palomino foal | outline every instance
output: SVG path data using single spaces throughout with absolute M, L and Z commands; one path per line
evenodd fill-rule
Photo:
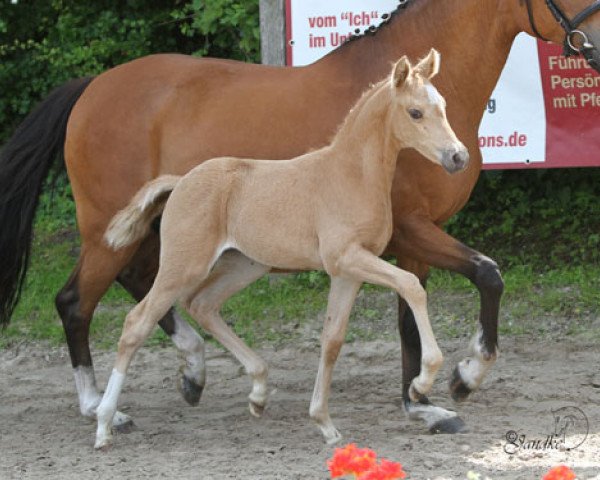
M 128 314 L 118 346 L 117 358 L 105 393 L 97 410 L 98 426 L 95 448 L 101 448 L 111 444 L 111 423 L 128 366 L 134 354 L 166 312 L 179 300 L 200 325 L 232 352 L 253 379 L 253 388 L 249 396 L 251 413 L 259 416 L 266 403 L 267 364 L 242 342 L 219 316 L 219 308 L 227 298 L 273 268 L 292 270 L 325 270 L 332 279 L 322 339 L 322 350 L 310 412 L 329 444 L 341 438 L 328 413 L 328 398 L 333 367 L 343 342 L 350 311 L 362 282 L 368 282 L 393 288 L 407 301 L 415 316 L 422 344 L 421 373 L 411 383 L 410 395 L 415 401 L 430 390 L 442 359 L 427 316 L 426 295 L 416 276 L 379 259 L 392 234 L 391 188 L 399 150 L 411 147 L 452 173 L 467 167 L 468 153 L 447 122 L 444 100 L 429 80 L 439 72 L 439 54 L 434 50 L 414 68 L 405 56 L 396 63 L 390 77 L 369 89 L 350 112 L 329 146 L 290 160 L 275 161 L 220 158 L 205 162 L 182 177 L 164 175 L 146 185 L 114 219 L 106 234 L 107 242 L 116 249 L 143 239 L 153 218 L 164 209 L 161 226 L 160 268 L 149 294 Z

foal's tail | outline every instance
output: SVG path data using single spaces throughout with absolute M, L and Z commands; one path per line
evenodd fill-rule
M 164 175 L 154 180 L 149 182 L 140 190 L 136 194 L 130 203 L 123 209 L 115 215 L 107 229 L 105 236 L 106 243 L 116 250 L 127 246 L 145 237 L 148 233 L 153 220 L 161 214 L 171 193 L 182 176 Z
M 0 151 L 0 325 L 7 325 L 20 296 L 29 262 L 31 245 L 33 220 L 45 180 L 55 159 L 62 155 L 68 119 L 75 104 L 93 78 L 81 78 L 67 83 L 51 92 L 24 120 Z

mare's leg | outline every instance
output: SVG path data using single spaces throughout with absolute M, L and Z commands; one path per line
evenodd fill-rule
M 235 250 L 229 250 L 222 255 L 207 278 L 196 292 L 191 295 L 185 303 L 187 310 L 198 322 L 201 327 L 215 337 L 223 346 L 229 350 L 244 367 L 247 373 L 251 377 L 253 384 L 249 399 L 250 412 L 257 417 L 261 415 L 267 402 L 267 387 L 266 383 L 268 371 L 267 364 L 236 335 L 233 331 L 223 320 L 219 312 L 224 302 L 233 295 L 268 272 L 269 268 L 252 260 Z
M 186 402 L 193 406 L 198 405 L 205 383 L 205 351 L 203 338 L 177 312 L 175 308 L 171 308 L 163 318 L 159 321 L 159 325 L 172 340 L 181 353 L 182 359 L 178 388 Z M 158 261 L 160 249 L 159 235 L 153 232 L 145 239 L 128 265 L 119 275 L 117 279 L 121 284 L 138 302 L 142 300 L 151 288 L 158 269 Z
M 432 331 L 427 312 L 427 295 L 419 280 L 414 274 L 397 268 L 358 246 L 346 250 L 344 254 L 338 258 L 336 264 L 337 274 L 358 281 L 371 283 L 391 288 L 397 291 L 399 295 L 405 299 L 414 314 L 421 345 L 421 352 L 420 373 L 412 380 L 408 390 L 409 398 L 413 401 L 418 401 L 429 392 L 433 384 L 436 374 L 442 363 L 443 358 Z
M 321 353 L 318 371 L 310 407 L 310 416 L 316 422 L 328 444 L 333 444 L 339 441 L 342 437 L 331 420 L 328 409 L 328 401 L 333 369 L 340 350 L 344 342 L 349 316 L 358 291 L 361 285 L 361 281 L 349 280 L 338 277 L 331 277 L 331 282 L 326 317 L 321 337 Z
M 460 273 L 472 281 L 479 291 L 481 305 L 479 321 L 481 325 L 472 345 L 472 355 L 459 363 L 454 371 L 450 384 L 451 394 L 456 401 L 466 398 L 468 394 L 479 386 L 488 370 L 497 358 L 497 330 L 500 299 L 503 291 L 503 281 L 497 265 L 493 260 L 466 246 L 447 234 L 425 217 L 410 217 L 403 220 L 401 224 L 396 225 L 390 248 L 392 252 L 397 252 L 403 257 L 409 257 L 426 264 Z M 414 354 L 402 360 L 411 364 L 403 370 L 417 375 L 418 357 Z M 410 335 L 411 323 L 408 311 L 400 321 L 400 330 L 402 335 Z M 404 380 L 410 383 L 411 377 Z
M 74 372 L 75 382 L 78 394 L 81 414 L 87 417 L 95 417 L 97 407 L 101 399 L 100 394 L 97 389 L 96 382 L 89 345 L 89 327 L 96 306 L 119 272 L 128 261 L 132 254 L 133 249 L 125 249 L 119 252 L 115 252 L 101 243 L 83 240 L 79 261 L 68 281 L 56 297 L 56 307 L 62 320 Z M 125 428 L 132 423 L 127 415 L 118 412 L 114 417 L 114 426 Z

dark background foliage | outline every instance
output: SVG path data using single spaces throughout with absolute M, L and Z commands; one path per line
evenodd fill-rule
M 258 0 L 98 0 L 91 2 L 71 0 L 18 0 L 15 5 L 9 0 L 0 0 L 0 143 L 5 141 L 25 114 L 52 88 L 71 78 L 99 73 L 111 67 L 144 55 L 160 52 L 174 52 L 222 57 L 254 62 L 260 59 L 259 39 Z M 459 239 L 497 259 L 503 266 L 526 263 L 541 269 L 562 263 L 600 262 L 600 168 L 525 171 L 484 172 L 469 203 L 463 211 L 449 222 L 449 231 Z M 54 217 L 53 224 L 70 226 L 74 223 L 67 181 L 63 181 L 53 209 L 43 202 L 42 214 Z

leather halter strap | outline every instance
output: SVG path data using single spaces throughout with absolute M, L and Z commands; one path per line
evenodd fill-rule
M 600 0 L 596 0 L 570 20 L 568 18 L 554 0 L 545 0 L 546 5 L 556 20 L 566 33 L 564 44 L 564 53 L 566 56 L 583 53 L 586 58 L 590 61 L 588 57 L 595 48 L 594 46 L 587 41 L 587 36 L 582 32 L 576 29 L 579 25 L 592 15 L 600 10 Z M 536 25 L 531 0 L 525 0 L 527 8 L 530 24 L 535 35 L 545 41 L 549 41 L 539 31 Z M 583 37 L 584 43 L 582 47 L 578 49 L 573 44 L 573 37 L 577 35 Z

